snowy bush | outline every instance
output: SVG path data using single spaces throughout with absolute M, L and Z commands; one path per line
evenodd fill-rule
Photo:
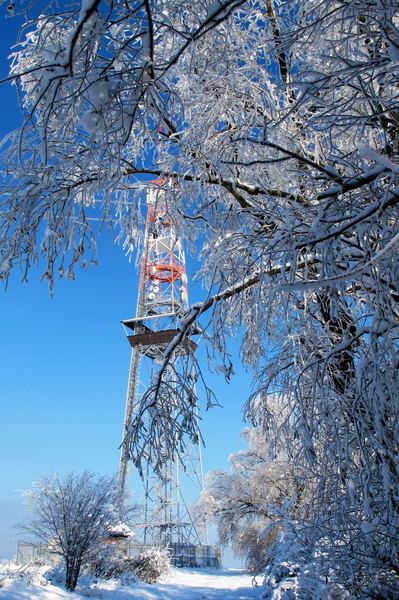
M 324 584 L 320 579 L 313 575 L 308 565 L 302 570 L 298 564 L 292 563 L 286 561 L 278 564 L 273 564 L 271 568 L 267 570 L 262 598 L 264 600 L 328 600 L 332 599 L 331 592 L 331 586 Z M 341 599 L 345 598 L 344 594 Z
M 31 584 L 45 585 L 47 581 L 46 580 L 45 573 L 49 566 L 49 562 L 40 556 L 21 564 L 17 564 L 14 560 L 10 561 L 4 560 L 0 562 L 0 588 L 4 585 L 5 580 L 22 581 Z
M 0 589 L 4 584 L 5 579 L 11 578 L 11 574 L 12 570 L 10 561 L 5 560 L 1 560 L 3 561 L 0 561 Z
M 170 558 L 168 549 L 161 550 L 153 548 L 131 560 L 135 562 L 134 571 L 138 578 L 142 581 L 151 584 L 161 579 L 169 574 L 170 568 Z
M 262 596 L 262 600 L 346 600 L 350 595 L 348 591 L 339 586 L 330 585 L 324 576 L 319 575 L 316 561 L 308 560 L 309 556 L 299 544 L 295 543 L 293 536 L 284 532 L 279 537 L 275 544 L 269 548 L 269 556 L 270 560 L 265 570 Z
M 135 580 L 135 570 L 136 562 L 134 558 L 127 557 L 119 548 L 116 544 L 109 544 L 110 548 L 105 552 L 103 552 L 100 556 L 96 555 L 95 560 L 95 564 L 92 564 L 92 574 L 97 577 L 104 580 L 124 578 L 125 579 L 129 577 Z
M 169 573 L 170 565 L 170 557 L 167 549 L 161 550 L 153 548 L 135 557 L 128 557 L 119 549 L 115 545 L 108 553 L 104 553 L 100 558 L 96 559 L 96 563 L 92 571 L 94 575 L 104 580 L 113 579 L 121 579 L 122 581 L 127 582 L 137 579 L 147 583 L 154 583 Z

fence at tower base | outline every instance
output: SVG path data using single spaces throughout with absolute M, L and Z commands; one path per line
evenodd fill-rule
M 174 542 L 167 545 L 169 552 L 172 566 L 181 567 L 214 567 L 218 568 L 222 566 L 221 553 L 220 548 L 207 545 L 191 545 Z M 133 557 L 145 552 L 154 547 L 152 544 L 146 543 L 147 544 L 131 542 L 127 544 L 127 555 Z
M 47 544 L 42 542 L 32 543 L 18 541 L 17 547 L 16 564 L 23 564 L 29 561 L 39 559 L 52 564 L 58 564 L 62 558 L 57 554 L 55 554 L 51 543 Z
M 181 544 L 176 542 L 169 544 L 168 548 L 172 566 L 181 567 L 213 567 L 218 568 L 222 566 L 221 552 L 220 548 L 207 545 L 195 545 Z M 16 560 L 17 564 L 23 564 L 31 560 L 40 559 L 53 564 L 58 564 L 62 558 L 59 555 L 55 554 L 51 544 L 39 543 L 18 542 Z M 151 544 L 147 543 L 128 542 L 122 539 L 116 542 L 123 553 L 129 557 L 137 556 L 155 547 Z

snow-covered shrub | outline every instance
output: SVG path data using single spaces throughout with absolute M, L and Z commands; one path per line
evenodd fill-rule
M 113 579 L 120 579 L 124 582 L 131 581 L 137 579 L 147 583 L 154 583 L 169 573 L 170 565 L 170 557 L 167 549 L 161 550 L 152 548 L 146 552 L 134 557 L 128 557 L 115 545 L 111 544 L 108 552 L 103 552 L 99 558 L 96 557 L 96 563 L 92 571 L 95 576 L 104 580 Z
M 299 544 L 294 542 L 293 536 L 284 531 L 278 538 L 276 542 L 269 550 L 270 561 L 265 570 L 265 576 L 263 585 L 262 600 L 347 600 L 350 596 L 349 592 L 341 586 L 333 586 L 318 571 L 318 564 L 313 560 L 309 560 L 309 556 Z
M 127 576 L 135 580 L 135 570 L 136 562 L 135 558 L 127 557 L 120 549 L 117 544 L 109 544 L 109 548 L 99 556 L 96 556 L 95 565 L 92 566 L 92 573 L 97 577 L 104 580 L 115 579 L 120 579 L 123 575 L 126 579 Z
M 11 565 L 10 561 L 5 560 L 1 560 L 3 561 L 0 561 L 0 588 L 3 587 L 5 579 L 9 578 L 11 570 Z
M 137 577 L 142 581 L 146 583 L 154 583 L 159 580 L 168 575 L 170 568 L 170 558 L 168 549 L 161 550 L 153 548 L 141 554 L 137 557 L 131 559 L 135 564 L 134 571 Z
M 30 584 L 46 585 L 47 582 L 45 576 L 46 569 L 49 565 L 49 561 L 42 557 L 36 557 L 31 560 L 25 562 L 21 564 L 17 564 L 14 559 L 10 561 L 6 560 L 0 562 L 0 587 L 2 587 L 7 579 L 15 581 L 23 581 Z
M 312 571 L 308 566 L 302 570 L 298 564 L 285 561 L 285 562 L 269 565 L 264 585 L 265 589 L 262 595 L 262 600 L 328 600 L 332 599 L 331 592 L 331 586 L 322 582 Z

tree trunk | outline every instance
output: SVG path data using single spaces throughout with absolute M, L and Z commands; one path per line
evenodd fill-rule
M 66 589 L 70 591 L 74 591 L 76 587 L 81 566 L 81 559 L 77 559 L 73 558 L 66 561 L 66 581 L 65 585 Z
M 73 578 L 72 582 L 73 588 L 72 586 L 72 591 L 75 590 L 77 583 L 80 571 L 81 565 L 81 560 L 80 558 L 76 560 Z
M 71 588 L 72 583 L 72 579 L 73 567 L 70 560 L 66 560 L 66 579 L 65 586 L 67 590 L 73 591 L 72 586 Z

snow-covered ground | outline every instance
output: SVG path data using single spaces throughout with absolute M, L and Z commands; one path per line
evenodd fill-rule
M 248 600 L 260 598 L 262 588 L 252 587 L 252 576 L 243 570 L 223 569 L 173 569 L 170 575 L 161 583 L 156 584 L 134 583 L 129 586 L 125 586 L 113 581 L 92 583 L 90 587 L 78 589 L 75 593 L 68 592 L 61 588 L 50 584 L 45 585 L 45 580 L 39 576 L 33 579 L 31 583 L 24 581 L 17 582 L 7 579 L 3 581 L 3 586 L 0 590 L 1 600 L 85 600 L 89 598 L 107 600 Z

